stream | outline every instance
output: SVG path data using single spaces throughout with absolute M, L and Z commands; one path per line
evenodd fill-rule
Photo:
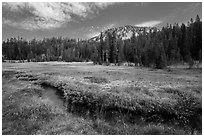
M 59 108 L 63 110 L 66 110 L 66 107 L 64 106 L 64 102 L 60 95 L 57 93 L 57 89 L 51 87 L 43 86 L 42 87 L 44 90 L 42 97 L 47 99 L 51 101 L 54 107 L 55 105 L 58 109 Z

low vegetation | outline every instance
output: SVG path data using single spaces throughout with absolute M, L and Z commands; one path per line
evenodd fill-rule
M 41 86 L 34 85 L 30 82 L 23 80 L 23 83 L 16 79 L 14 74 L 18 74 L 14 71 L 3 71 L 3 88 L 2 107 L 3 105 L 2 112 L 2 135 L 22 135 L 45 134 L 96 134 L 88 120 L 74 116 L 61 110 L 53 104 L 52 100 L 50 100 L 45 96 L 43 95 L 45 91 Z M 28 74 L 24 75 L 19 74 L 17 77 L 20 78 L 19 76 L 30 77 Z M 10 81 L 12 77 L 13 81 Z
M 31 68 L 32 63 L 21 69 L 21 72 L 11 71 L 3 71 L 3 134 L 147 134 L 202 134 L 202 121 L 201 70 L 197 69 L 192 70 L 190 69 L 171 69 L 171 71 L 159 70 L 150 71 L 147 69 L 135 69 L 126 67 L 106 66 L 100 67 L 83 64 L 79 65 L 75 64 L 62 65 L 70 69 L 61 69 L 60 73 L 55 73 L 58 72 L 56 63 L 50 64 L 49 63 L 35 64 L 36 66 Z M 51 88 L 56 91 L 63 102 L 63 107 L 54 105 L 44 96 L 46 88 Z M 52 69 L 47 71 L 43 68 L 48 67 Z M 132 73 L 132 71 L 137 72 L 139 73 Z M 17 124 L 12 124 L 14 122 Z
M 145 119 L 145 121 L 153 121 L 157 122 L 178 124 L 182 126 L 188 127 L 189 126 L 193 129 L 200 129 L 201 127 L 194 126 L 193 122 L 201 120 L 199 118 L 202 114 L 202 100 L 192 93 L 177 89 L 166 88 L 164 89 L 157 89 L 153 91 L 149 91 L 147 88 L 135 87 L 130 87 L 120 88 L 114 87 L 110 89 L 105 91 L 101 91 L 99 87 L 96 86 L 83 84 L 83 82 L 61 81 L 61 78 L 50 77 L 47 79 L 39 80 L 37 83 L 44 86 L 49 86 L 57 89 L 61 92 L 67 103 L 68 111 L 73 112 L 73 111 L 85 114 L 89 114 L 93 117 L 97 117 L 102 114 L 103 115 L 110 115 L 106 117 L 110 120 L 110 119 L 114 119 L 115 115 L 114 113 L 120 113 L 124 116 L 128 117 L 127 121 L 131 123 L 137 122 L 138 115 Z

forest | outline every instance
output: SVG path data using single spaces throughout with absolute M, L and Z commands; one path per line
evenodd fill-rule
M 178 23 L 173 24 L 168 24 L 160 30 L 155 28 L 155 30 L 148 32 L 144 31 L 136 37 L 134 31 L 130 39 L 123 40 L 118 38 L 117 40 L 115 30 L 111 34 L 110 31 L 104 41 L 101 32 L 101 37 L 99 41 L 93 41 L 67 38 L 59 37 L 45 38 L 41 40 L 34 39 L 27 41 L 21 37 L 8 39 L 2 43 L 2 56 L 3 60 L 19 60 L 23 62 L 26 60 L 29 62 L 58 61 L 73 62 L 94 61 L 94 64 L 104 64 L 108 65 L 112 63 L 119 65 L 124 62 L 129 62 L 133 63 L 137 66 L 151 67 L 159 69 L 165 68 L 166 66 L 182 62 L 192 63 L 194 61 L 202 62 L 202 22 L 197 14 L 195 20 L 191 18 L 186 25 L 183 22 L 180 26 Z

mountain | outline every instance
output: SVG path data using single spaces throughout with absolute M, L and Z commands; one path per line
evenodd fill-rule
M 148 34 L 150 31 L 151 30 L 152 31 L 156 29 L 157 31 L 157 28 L 153 27 L 142 27 L 129 25 L 125 25 L 127 26 L 119 27 L 111 28 L 106 30 L 102 32 L 102 35 L 103 40 L 105 40 L 105 37 L 106 39 L 108 33 L 110 32 L 111 34 L 114 30 L 116 33 L 116 37 L 119 39 L 123 39 L 121 40 L 129 39 L 132 35 L 134 31 L 135 33 L 135 35 L 138 36 L 139 34 L 144 32 L 145 30 Z M 96 42 L 100 41 L 100 36 L 101 34 L 100 34 L 97 36 L 93 37 L 88 40 L 90 42 L 96 41 Z

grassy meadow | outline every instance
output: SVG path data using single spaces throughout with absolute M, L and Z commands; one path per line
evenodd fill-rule
M 183 67 L 172 67 L 171 69 L 155 70 L 149 68 L 145 68 L 122 66 L 112 66 L 94 65 L 90 62 L 73 63 L 59 62 L 48 62 L 10 63 L 2 62 L 2 77 L 2 134 L 47 134 L 51 135 L 56 134 L 120 134 L 168 134 L 202 134 L 202 69 L 195 68 L 191 69 Z

